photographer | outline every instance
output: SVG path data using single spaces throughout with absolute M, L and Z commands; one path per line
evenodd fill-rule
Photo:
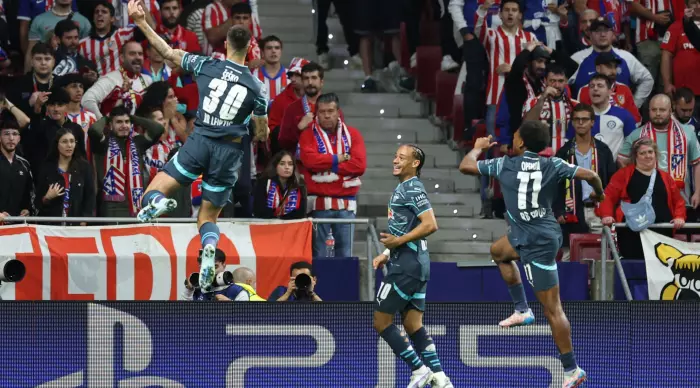
M 193 273 L 185 279 L 185 289 L 180 296 L 180 300 L 197 301 L 264 301 L 264 299 L 258 296 L 254 290 L 255 280 L 255 275 L 253 271 L 244 267 L 239 268 L 233 273 L 226 271 L 225 254 L 220 249 L 216 249 L 215 258 L 215 269 L 216 277 L 211 291 L 205 292 L 199 288 L 198 273 Z M 200 250 L 198 260 L 198 262 L 201 266 L 201 257 L 202 251 Z
M 312 263 L 301 261 L 292 264 L 290 267 L 290 280 L 287 287 L 281 286 L 275 289 L 268 299 L 271 301 L 309 301 L 318 302 L 323 300 L 313 291 L 318 280 L 313 272 Z

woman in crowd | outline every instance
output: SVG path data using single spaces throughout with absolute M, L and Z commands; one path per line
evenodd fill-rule
M 165 123 L 167 123 L 165 140 L 171 148 L 182 145 L 188 136 L 187 127 L 187 121 L 182 114 L 177 111 L 178 100 L 171 85 L 164 81 L 159 81 L 152 84 L 147 88 L 143 96 L 143 99 L 135 114 L 142 117 L 147 117 L 155 110 L 159 110 L 162 114 Z
M 632 163 L 618 171 L 613 175 L 605 191 L 605 198 L 599 209 L 603 225 L 610 226 L 616 222 L 626 222 L 621 206 L 621 201 L 637 204 L 647 192 L 653 173 L 656 172 L 653 189 L 651 195 L 651 201 L 655 216 L 654 224 L 672 223 L 675 229 L 681 229 L 685 223 L 686 211 L 685 202 L 672 177 L 667 173 L 657 168 L 657 161 L 659 154 L 658 148 L 655 142 L 648 138 L 641 138 L 634 143 L 632 147 L 631 159 Z M 627 228 L 617 228 L 619 252 L 622 257 L 639 259 L 644 257 L 642 246 L 638 232 L 634 232 Z M 673 228 L 654 230 L 669 236 L 673 236 Z
M 56 217 L 93 217 L 95 213 L 96 194 L 92 168 L 88 162 L 83 158 L 81 153 L 76 153 L 77 142 L 70 128 L 62 128 L 57 131 L 56 136 L 49 151 L 46 161 L 43 165 L 37 178 L 37 193 L 36 206 L 39 211 L 39 216 Z
M 295 157 L 289 151 L 280 151 L 271 160 L 261 178 L 257 182 L 254 193 L 254 215 L 258 218 L 300 219 L 305 217 L 307 196 L 306 189 L 297 173 Z

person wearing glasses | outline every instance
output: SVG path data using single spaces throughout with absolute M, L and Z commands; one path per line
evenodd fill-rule
M 571 164 L 591 170 L 599 174 L 604 189 L 606 187 L 612 175 L 618 170 L 610 148 L 602 141 L 592 136 L 592 130 L 596 121 L 595 113 L 592 107 L 587 104 L 580 103 L 573 108 L 570 120 L 575 132 L 574 136 L 560 148 L 555 156 Z M 597 208 L 596 203 L 589 198 L 594 189 L 588 182 L 576 179 L 567 179 L 560 183 L 559 195 L 555 201 L 552 208 L 554 215 L 561 226 L 563 237 L 563 246 L 568 252 L 569 238 L 570 233 L 602 233 L 602 224 L 600 218 L 596 214 Z

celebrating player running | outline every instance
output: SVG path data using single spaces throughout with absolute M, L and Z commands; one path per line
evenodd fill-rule
M 562 243 L 561 229 L 551 212 L 552 203 L 558 192 L 559 181 L 563 179 L 578 179 L 587 181 L 594 189 L 591 199 L 602 200 L 603 192 L 601 180 L 595 172 L 569 164 L 556 157 L 546 158 L 537 155 L 549 145 L 551 140 L 547 126 L 539 121 L 525 121 L 514 135 L 513 143 L 515 155 L 476 162 L 482 151 L 492 146 L 491 137 L 477 139 L 473 150 L 466 155 L 459 167 L 463 174 L 491 176 L 500 180 L 507 211 L 508 234 L 491 245 L 491 254 L 508 286 L 516 308 L 513 315 L 499 324 L 504 327 L 534 324 L 534 314 L 528 307 L 518 268 L 513 261 L 522 258 L 527 277 L 544 309 L 544 314 L 550 325 L 555 343 L 560 351 L 560 359 L 565 371 L 564 388 L 577 387 L 586 380 L 586 372 L 577 366 L 572 345 L 569 323 L 560 303 L 556 257 Z
M 261 82 L 252 76 L 245 64 L 245 59 L 250 39 L 250 33 L 247 28 L 235 26 L 228 30 L 226 42 L 227 58 L 224 62 L 203 56 L 194 55 L 178 49 L 173 49 L 146 23 L 144 11 L 138 0 L 130 0 L 128 5 L 129 15 L 143 32 L 150 43 L 163 57 L 177 64 L 185 70 L 194 73 L 200 97 L 194 131 L 179 151 L 156 176 L 147 188 L 142 200 L 142 209 L 138 215 L 139 222 L 147 222 L 177 207 L 176 201 L 166 197 L 179 187 L 189 185 L 202 174 L 202 202 L 197 221 L 203 247 L 200 283 L 203 289 L 208 290 L 214 279 L 214 257 L 219 238 L 219 230 L 216 221 L 223 207 L 229 199 L 233 187 L 237 180 L 243 157 L 242 139 L 248 132 L 247 125 L 251 118 L 255 128 L 255 139 L 265 141 L 269 132 L 267 124 L 267 94 Z
M 425 293 L 430 270 L 430 261 L 425 238 L 437 230 L 437 223 L 423 185 L 418 177 L 426 156 L 421 149 L 413 145 L 403 145 L 397 150 L 393 163 L 393 175 L 399 178 L 400 182 L 394 191 L 389 203 L 388 226 L 390 234 L 382 233 L 380 240 L 387 249 L 373 260 L 374 268 L 380 268 L 388 262 L 388 273 L 377 292 L 374 319 L 374 328 L 389 345 L 397 356 L 409 365 L 413 371 L 408 388 L 419 388 L 432 381 L 436 388 L 454 388 L 443 371 L 433 342 L 423 325 L 422 320 L 425 307 Z M 413 349 L 408 340 L 393 323 L 395 313 L 402 313 L 404 327 L 415 347 Z

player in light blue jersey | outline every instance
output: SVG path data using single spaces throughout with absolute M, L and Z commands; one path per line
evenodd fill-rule
M 219 238 L 219 230 L 216 221 L 222 209 L 229 200 L 240 170 L 244 153 L 242 143 L 243 136 L 248 135 L 248 123 L 252 120 L 255 130 L 255 140 L 266 140 L 269 132 L 267 124 L 267 93 L 262 83 L 253 76 L 244 64 L 250 40 L 250 33 L 246 27 L 235 26 L 228 30 L 226 44 L 228 58 L 224 61 L 191 54 L 179 49 L 173 49 L 145 22 L 145 14 L 139 0 L 130 0 L 128 5 L 129 15 L 145 35 L 151 45 L 166 59 L 179 64 L 186 71 L 194 73 L 200 98 L 194 130 L 179 151 L 154 178 L 149 185 L 142 199 L 142 208 L 138 215 L 138 221 L 148 222 L 176 207 L 176 201 L 166 197 L 182 186 L 188 185 L 202 175 L 202 201 L 197 220 L 203 249 L 199 283 L 205 291 L 209 289 L 215 277 L 215 253 Z
M 454 388 L 442 369 L 434 343 L 423 325 L 423 315 L 425 308 L 425 293 L 430 270 L 430 262 L 427 246 L 426 237 L 437 230 L 437 223 L 424 187 L 419 177 L 425 158 L 423 151 L 415 145 L 402 145 L 396 152 L 393 163 L 393 175 L 399 178 L 399 182 L 390 199 L 388 207 L 388 223 L 389 233 L 382 233 L 380 240 L 387 249 L 373 260 L 374 269 L 378 269 L 387 264 L 387 273 L 377 292 L 374 316 L 374 328 L 398 356 L 413 370 L 408 388 L 422 387 L 431 382 L 433 387 L 442 388 Z M 393 323 L 395 313 L 401 313 L 403 320 L 403 325 L 408 337 L 407 339 Z M 415 348 L 410 346 L 409 337 Z
M 562 231 L 552 212 L 552 204 L 558 193 L 559 181 L 565 179 L 578 179 L 587 181 L 595 189 L 590 198 L 600 201 L 603 197 L 602 182 L 595 172 L 572 165 L 556 157 L 550 158 L 541 157 L 537 154 L 545 149 L 551 141 L 547 126 L 539 121 L 525 121 L 514 135 L 513 146 L 515 155 L 476 162 L 482 151 L 496 144 L 491 142 L 491 137 L 477 139 L 473 149 L 462 161 L 459 168 L 463 174 L 492 176 L 500 181 L 507 212 L 508 234 L 491 245 L 491 254 L 509 288 L 509 292 L 515 303 L 515 314 L 500 323 L 501 328 L 534 324 L 534 316 L 527 303 L 519 271 L 513 260 L 522 259 L 527 277 L 543 307 L 545 316 L 551 328 L 554 340 L 560 352 L 560 357 L 565 373 L 564 388 L 578 387 L 586 380 L 586 373 L 577 365 L 573 351 L 569 322 L 560 302 L 556 257 L 562 243 Z

